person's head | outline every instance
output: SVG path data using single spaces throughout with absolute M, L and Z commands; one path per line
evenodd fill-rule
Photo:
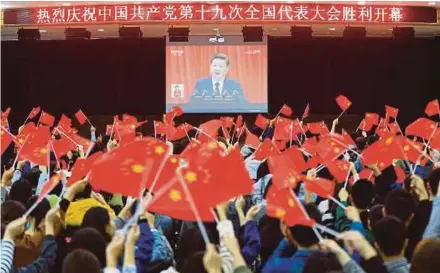
M 218 53 L 211 57 L 210 64 L 210 71 L 213 78 L 219 80 L 224 78 L 228 72 L 229 70 L 229 60 L 228 56 L 222 53 Z
M 107 242 L 110 242 L 115 232 L 115 226 L 111 220 L 108 212 L 105 208 L 101 207 L 93 207 L 88 209 L 84 216 L 81 227 L 84 228 L 88 228 L 88 227 L 96 229 Z
M 76 201 L 82 199 L 86 199 L 91 197 L 92 189 L 91 185 L 88 182 L 83 191 L 76 194 L 73 200 Z
M 107 243 L 103 238 L 98 231 L 93 228 L 84 228 L 75 232 L 69 244 L 69 253 L 78 249 L 86 250 L 94 254 L 98 260 L 101 268 L 105 267 L 106 263 L 106 247 Z
M 337 272 L 341 272 L 342 267 L 337 258 L 335 254 L 327 252 L 321 251 L 316 251 L 311 254 L 307 260 L 302 273 L 320 273 Z
M 383 205 L 376 205 L 372 207 L 368 213 L 368 227 L 371 231 L 371 228 L 376 222 L 380 220 L 384 217 L 383 213 L 384 207 Z
M 399 190 L 394 190 L 389 193 L 386 198 L 385 203 L 385 215 L 395 216 L 401 220 L 405 223 L 407 223 L 411 220 L 416 208 L 415 202 L 410 193 L 409 193 L 404 190 L 397 189 Z
M 19 218 L 20 217 L 26 212 L 26 208 L 25 205 L 18 201 L 13 200 L 9 200 L 2 204 L 1 209 L 1 222 L 5 224 L 6 225 L 12 221 Z
M 30 169 L 28 173 L 26 174 L 26 178 L 29 182 L 31 185 L 33 189 L 37 188 L 39 179 L 41 172 L 38 166 L 34 166 L 34 167 Z
M 185 261 L 183 265 L 181 270 L 178 271 L 181 273 L 205 273 L 207 272 L 204 267 L 203 261 L 204 251 L 199 251 L 190 255 Z
M 77 249 L 69 253 L 65 258 L 63 262 L 62 269 L 62 273 L 75 273 L 79 272 L 96 273 L 101 273 L 101 268 L 100 263 L 96 256 L 92 253 L 86 250 L 81 249 Z
M 32 196 L 32 187 L 30 183 L 25 179 L 24 179 L 14 183 L 11 188 L 9 194 L 9 199 L 18 201 L 24 205 L 26 204 L 28 199 Z
M 379 249 L 379 251 L 383 257 L 403 256 L 406 245 L 406 229 L 405 225 L 399 218 L 392 216 L 387 216 L 382 219 L 376 222 L 372 227 L 372 232 L 376 240 L 375 244 Z
M 440 168 L 437 168 L 430 174 L 427 180 L 428 180 L 429 187 L 432 195 L 435 196 L 438 190 L 439 185 L 440 181 Z
M 316 235 L 312 228 L 308 226 L 298 225 L 294 225 L 288 229 L 287 236 L 290 241 L 300 248 L 309 248 L 314 246 L 318 244 L 319 240 Z M 320 223 L 321 219 L 321 215 L 316 205 L 312 203 L 311 203 L 304 205 L 304 206 L 307 213 L 315 222 Z
M 35 227 L 39 226 L 41 222 L 45 217 L 47 213 L 50 209 L 50 205 L 49 201 L 45 198 L 43 198 L 38 204 L 34 210 L 29 215 L 35 219 L 34 225 L 35 223 Z M 27 202 L 27 206 L 28 210 L 36 201 L 37 203 L 38 196 L 34 194 Z
M 440 272 L 440 238 L 434 238 L 430 239 L 426 239 L 420 242 L 417 246 L 414 253 L 411 263 L 410 273 L 436 273 Z
M 263 265 L 270 256 L 279 244 L 279 242 L 283 239 L 283 235 L 280 229 L 280 220 L 276 218 L 269 217 L 264 215 L 259 222 L 259 229 L 261 245 L 261 249 L 260 254 Z
M 363 179 L 359 179 L 361 180 L 356 181 L 352 187 L 350 197 L 353 204 L 357 209 L 359 209 L 363 210 L 368 209 L 372 202 L 374 198 L 375 191 L 374 186 L 369 180 Z

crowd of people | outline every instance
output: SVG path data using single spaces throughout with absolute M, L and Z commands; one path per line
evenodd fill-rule
M 165 144 L 169 154 L 191 166 L 192 162 L 202 165 L 210 159 L 186 162 L 189 146 L 208 147 L 213 142 L 223 158 L 237 150 L 241 153 L 238 164 L 242 164 L 249 176 L 243 179 L 237 172 L 236 188 L 243 181 L 252 181 L 251 190 L 218 203 L 211 210 L 213 221 L 209 221 L 192 206 L 192 217 L 179 215 L 172 210 L 168 213 L 160 213 L 148 204 L 160 198 L 161 187 L 154 190 L 141 186 L 139 195 L 126 196 L 124 189 L 126 181 L 106 181 L 112 185 L 119 184 L 122 192 L 97 187 L 93 167 L 78 177 L 74 177 L 80 163 L 95 155 L 102 161 L 110 160 L 132 143 L 146 140 L 135 131 L 139 123 L 127 114 L 119 124 L 118 118 L 101 134 L 91 126 L 90 146 L 79 145 L 72 125 L 39 122 L 32 130 L 19 127 L 16 134 L 7 122 L 6 111 L 2 113 L 2 146 L 2 163 L 1 200 L 1 272 L 42 273 L 147 272 L 214 273 L 227 272 L 298 273 L 336 272 L 355 273 L 436 273 L 440 272 L 440 158 L 438 148 L 432 144 L 440 138 L 440 129 L 436 121 L 429 140 L 416 133 L 405 134 L 400 130 L 393 131 L 393 115 L 388 112 L 383 120 L 364 118 L 362 126 L 349 134 L 338 127 L 338 119 L 334 120 L 331 130 L 305 122 L 306 115 L 296 120 L 290 117 L 291 111 L 281 111 L 273 120 L 259 115 L 256 129 L 240 119 L 222 118 L 207 125 L 184 127 L 181 135 L 173 120 L 182 114 L 175 110 L 162 121 L 154 122 L 155 129 L 165 129 L 146 138 Z M 53 144 L 47 163 L 25 151 L 30 139 L 35 139 L 39 128 L 54 128 L 43 146 L 62 139 L 73 145 L 62 153 Z M 403 156 L 396 156 L 388 147 L 394 139 L 400 136 L 398 146 Z M 232 172 L 228 178 L 233 180 L 234 172 L 232 166 L 215 166 L 225 173 Z M 209 199 L 221 193 L 208 188 L 203 194 Z M 413 157 L 408 152 L 416 143 L 423 148 Z M 298 179 L 289 184 L 286 176 L 291 170 Z M 197 196 L 183 198 L 192 205 Z M 107 168 L 107 172 L 114 174 L 124 171 Z M 334 145 L 342 149 L 329 156 Z M 329 183 L 331 187 L 324 194 L 322 186 Z M 413 146 L 403 146 L 410 136 Z M 340 170 L 331 164 L 336 161 L 342 164 Z M 234 187 L 235 180 L 224 187 Z M 221 189 L 221 185 L 213 185 L 212 189 Z M 164 169 L 158 167 L 159 178 Z M 283 192 L 292 197 L 283 198 Z M 294 159 L 298 152 L 301 159 Z

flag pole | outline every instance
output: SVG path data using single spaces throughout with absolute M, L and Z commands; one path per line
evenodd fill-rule
M 5 127 L 1 126 L 1 129 L 5 131 L 5 132 L 11 136 L 15 143 L 16 137 L 17 136 L 15 136 L 6 129 Z
M 21 149 L 17 151 L 17 154 L 12 165 L 12 167 L 16 168 L 15 167 L 15 163 L 16 165 L 19 156 L 21 152 L 29 137 L 29 135 L 28 135 L 20 148 Z
M 291 147 L 292 146 L 292 142 L 293 128 L 293 121 L 291 121 L 290 128 L 290 135 L 289 146 Z
M 64 136 L 74 144 L 77 146 L 81 146 L 71 138 L 61 130 L 59 129 L 58 128 L 58 127 L 53 128 L 56 130 Z
M 178 175 L 178 180 L 182 187 L 189 202 L 191 208 L 197 220 L 197 224 L 201 232 L 201 234 L 207 246 L 210 242 L 207 232 L 204 225 L 203 224 L 196 206 L 192 195 L 188 188 L 184 179 L 181 172 L 181 167 L 176 170 L 177 177 Z
M 206 133 L 201 129 L 197 128 L 199 127 L 194 127 L 196 130 L 202 134 L 203 134 L 207 136 L 214 141 L 218 143 L 218 141 L 210 135 Z
M 336 119 L 339 119 L 346 111 L 347 110 L 343 110 Z
M 47 143 L 48 157 L 48 162 L 47 173 L 50 180 L 50 150 L 51 152 L 50 147 L 50 139 L 48 145 Z
M 185 122 L 183 126 L 184 129 L 187 137 L 189 141 L 190 143 L 191 141 L 191 140 L 188 134 L 188 132 L 185 125 L 188 123 Z
M 61 169 L 61 166 L 59 162 L 58 157 L 54 148 L 53 145 L 52 141 L 49 141 L 50 144 L 55 156 L 57 163 L 58 168 Z

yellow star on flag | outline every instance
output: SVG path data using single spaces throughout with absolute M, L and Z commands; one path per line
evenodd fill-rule
M 169 194 L 170 199 L 175 202 L 180 201 L 181 199 L 181 195 L 180 191 L 173 189 L 172 189 Z
M 185 179 L 186 179 L 188 183 L 192 183 L 196 181 L 197 179 L 197 174 L 191 171 L 187 172 L 185 175 Z
M 157 146 L 155 149 L 155 153 L 159 155 L 163 154 L 165 151 L 165 149 L 161 146 Z
M 135 164 L 131 166 L 132 172 L 135 173 L 142 173 L 144 171 L 144 167 L 142 165 L 138 164 Z

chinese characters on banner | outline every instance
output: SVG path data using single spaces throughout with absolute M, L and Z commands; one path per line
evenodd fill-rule
M 20 24 L 57 25 L 103 23 L 145 22 L 176 21 L 203 22 L 210 21 L 241 22 L 255 22 L 259 21 L 268 22 L 272 21 L 281 22 L 352 22 L 391 23 L 414 22 L 437 23 L 436 8 L 426 7 L 392 6 L 363 6 L 357 5 L 306 4 L 256 3 L 224 3 L 220 4 L 182 3 L 178 4 L 168 3 L 155 4 L 149 3 L 147 4 L 125 4 L 54 7 L 15 10 L 5 11 L 5 24 Z

